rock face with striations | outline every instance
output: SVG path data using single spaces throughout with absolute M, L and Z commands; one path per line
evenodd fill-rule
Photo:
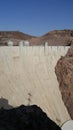
M 72 41 L 71 46 L 67 53 L 64 57 L 61 57 L 59 61 L 57 63 L 55 70 L 59 84 L 63 100 L 72 119 L 73 119 L 73 43 Z
M 0 130 L 61 130 L 59 126 L 55 124 L 52 120 L 50 120 L 47 116 L 40 108 L 35 105 L 31 106 L 26 106 L 22 105 L 22 106 L 8 110 L 2 109 L 0 109 Z

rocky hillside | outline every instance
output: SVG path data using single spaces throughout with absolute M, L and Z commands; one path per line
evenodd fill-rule
M 38 37 L 31 36 L 18 31 L 10 31 L 12 32 L 8 31 L 10 32 L 3 31 L 3 33 L 1 30 L 0 35 L 0 45 L 7 45 L 8 40 L 9 40 L 13 41 L 14 45 L 19 45 L 19 42 L 22 40 L 28 40 L 31 46 L 32 45 L 44 45 L 46 41 L 47 43 L 48 41 L 48 45 L 54 46 L 55 45 L 59 46 L 66 45 L 70 45 L 71 41 L 73 38 L 73 30 L 55 30 L 50 32 L 49 32 L 42 36 Z
M 9 40 L 14 42 L 14 45 L 19 45 L 19 42 L 22 40 L 28 40 L 32 38 L 34 36 L 31 36 L 27 34 L 21 33 L 23 32 L 15 31 L 0 31 L 0 45 L 7 45 L 7 43 Z
M 70 45 L 71 41 L 73 38 L 73 30 L 55 30 L 50 32 L 49 32 L 46 34 L 40 37 L 36 38 L 34 38 L 30 39 L 30 44 L 33 45 L 44 45 L 45 42 L 48 42 L 48 45 L 54 46 L 55 45 L 59 46 L 58 45 L 60 46 L 65 45 Z
M 72 45 L 67 54 L 63 57 L 61 57 L 56 66 L 56 73 L 59 84 L 62 95 L 63 100 L 65 104 L 72 119 L 73 119 L 73 43 L 72 41 Z

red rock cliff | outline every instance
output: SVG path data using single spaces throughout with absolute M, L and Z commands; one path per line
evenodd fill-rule
M 71 117 L 73 120 L 73 43 L 65 56 L 60 58 L 60 59 L 57 63 L 55 70 L 59 84 L 62 96 L 64 102 Z

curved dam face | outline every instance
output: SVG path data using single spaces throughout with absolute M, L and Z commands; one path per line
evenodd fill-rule
M 23 47 L 19 46 L 21 47 L 0 47 L 0 98 L 3 99 L 1 98 L 7 99 L 9 104 L 14 107 L 18 106 L 22 104 L 26 105 L 30 105 L 35 104 L 41 107 L 47 114 L 47 115 L 59 125 L 60 125 L 71 118 L 70 117 L 64 104 L 62 100 L 61 94 L 59 89 L 59 85 L 55 74 L 55 68 L 54 68 L 57 62 L 60 57 L 65 55 L 67 52 L 69 48 L 70 47 L 65 47 L 61 46 L 57 47 L 57 46 L 52 47 L 48 46 L 45 47 L 41 46 L 32 47 L 32 46 Z M 6 109 L 5 103 L 4 106 Z

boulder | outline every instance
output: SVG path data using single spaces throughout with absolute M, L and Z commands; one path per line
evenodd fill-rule
M 66 55 L 61 57 L 57 63 L 56 68 L 55 66 L 55 70 L 59 84 L 60 89 L 64 103 L 67 108 L 68 111 L 72 119 L 73 119 L 73 45 L 71 42 L 71 46 Z

